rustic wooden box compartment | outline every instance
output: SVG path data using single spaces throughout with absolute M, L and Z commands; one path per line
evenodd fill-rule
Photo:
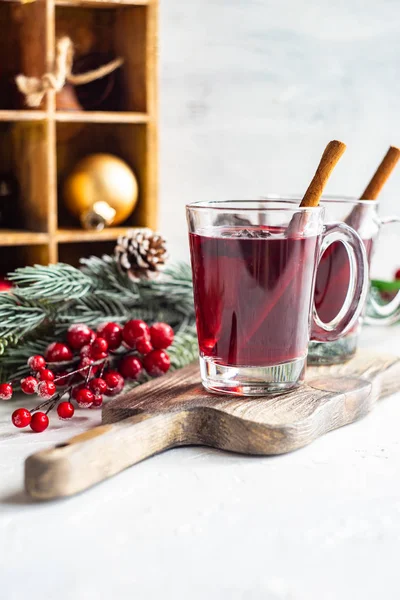
M 46 263 L 60 260 L 76 264 L 79 256 L 107 252 L 113 249 L 116 238 L 130 226 L 157 227 L 157 81 L 156 70 L 157 0 L 112 1 L 38 0 L 28 4 L 0 0 L 0 53 L 5 58 L 0 69 L 0 149 L 1 171 L 11 170 L 18 180 L 21 192 L 21 216 L 14 230 L 0 229 L 0 250 L 2 254 L 0 275 L 15 267 L 36 262 Z M 50 91 L 39 109 L 27 109 L 12 80 L 20 72 L 30 76 L 39 76 L 53 68 L 56 37 L 66 33 L 74 40 L 76 56 L 93 51 L 110 52 L 114 55 L 123 57 L 125 62 L 118 75 L 121 92 L 117 111 L 57 111 L 54 91 Z M 75 163 L 86 154 L 103 151 L 113 153 L 125 160 L 134 169 L 139 185 L 139 202 L 133 214 L 121 227 L 113 227 L 100 232 L 86 231 L 64 210 L 61 191 L 64 179 Z
M 48 128 L 46 121 L 0 121 L 0 169 L 2 173 L 10 173 L 18 180 L 19 194 L 17 210 L 18 218 L 15 224 L 17 228 L 15 242 L 19 243 L 21 239 L 20 233 L 27 232 L 48 232 L 48 214 L 46 198 L 49 192 L 46 174 L 47 166 Z M 4 229 L 0 229 L 0 245 L 3 244 Z
M 12 2 L 5 0 L 0 0 L 0 54 L 1 58 L 0 65 L 0 109 L 8 109 L 23 108 L 22 99 L 17 92 L 14 82 L 15 75 L 24 71 L 32 76 L 39 76 L 44 73 L 46 65 L 45 31 L 46 25 L 46 11 L 44 3 L 34 3 L 23 6 L 18 2 Z
M 84 255 L 87 248 L 86 242 L 70 242 L 62 243 L 60 242 L 58 247 L 59 249 L 59 260 L 71 264 L 75 266 L 79 266 L 79 259 Z M 115 244 L 114 240 L 102 240 L 100 241 L 92 242 L 90 246 L 92 256 L 93 255 L 99 255 L 112 253 Z
M 118 110 L 130 112 L 147 112 L 147 91 L 146 72 L 143 67 L 146 61 L 147 8 L 143 6 L 120 6 L 112 8 L 69 7 L 61 6 L 56 8 L 56 38 L 67 34 L 75 43 L 75 54 L 77 58 L 90 52 L 99 52 L 123 57 L 125 62 L 121 68 L 116 74 L 121 85 L 121 95 L 119 102 Z
M 56 131 L 57 143 L 57 166 L 58 194 L 58 229 L 64 229 L 70 227 L 75 227 L 82 233 L 79 223 L 66 211 L 62 201 L 62 186 L 65 178 L 78 160 L 89 154 L 97 152 L 112 153 L 125 161 L 135 171 L 139 184 L 139 198 L 137 208 L 122 226 L 139 226 L 147 221 L 146 208 L 149 204 L 147 196 L 148 192 L 146 185 L 146 165 L 144 159 L 146 154 L 147 136 L 147 130 L 146 125 L 97 123 L 57 123 Z

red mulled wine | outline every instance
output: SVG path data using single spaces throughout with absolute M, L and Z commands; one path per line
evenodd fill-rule
M 339 242 L 335 242 L 325 251 L 318 266 L 316 278 L 315 293 L 315 304 L 318 314 L 322 321 L 328 323 L 337 316 L 344 303 L 350 283 L 350 266 L 346 249 L 343 244 Z M 366 249 L 369 263 L 370 265 L 372 251 L 373 239 L 364 239 L 363 242 Z
M 318 254 L 319 236 L 299 237 L 285 237 L 286 228 L 261 227 L 221 227 L 190 234 L 190 239 L 198 336 L 201 356 L 213 358 L 218 364 L 234 366 L 269 366 L 283 363 L 306 356 L 309 337 L 310 319 L 314 286 L 315 261 Z

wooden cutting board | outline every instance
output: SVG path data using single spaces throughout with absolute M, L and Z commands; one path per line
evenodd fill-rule
M 48 499 L 72 495 L 97 483 L 144 459 L 169 448 L 187 445 L 205 445 L 239 453 L 257 455 L 274 455 L 288 452 L 302 447 L 329 431 L 355 421 L 368 413 L 378 400 L 400 389 L 400 357 L 360 352 L 346 364 L 329 367 L 310 367 L 307 372 L 306 384 L 293 392 L 261 398 L 246 398 L 208 394 L 202 387 L 197 363 L 136 388 L 127 394 L 107 403 L 103 409 L 103 424 L 52 448 L 37 453 L 27 458 L 25 466 L 25 484 L 27 492 L 35 498 Z

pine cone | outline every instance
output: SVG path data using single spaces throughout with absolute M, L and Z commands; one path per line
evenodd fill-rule
M 159 271 L 164 265 L 168 257 L 165 240 L 161 236 L 149 229 L 138 229 L 128 231 L 127 234 L 118 238 L 114 253 L 116 261 L 121 271 L 128 274 L 132 281 L 137 281 L 140 279 L 153 279 L 157 276 Z

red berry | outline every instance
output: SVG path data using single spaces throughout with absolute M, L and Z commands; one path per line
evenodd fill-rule
M 65 401 L 63 402 L 62 402 L 58 405 L 57 410 L 58 415 L 61 420 L 66 420 L 71 418 L 74 414 L 74 407 L 71 402 Z
M 85 345 L 90 343 L 92 338 L 93 332 L 87 325 L 83 324 L 74 324 L 69 327 L 67 334 L 67 341 L 69 346 L 73 349 L 77 350 L 81 349 Z
M 122 334 L 124 342 L 131 348 L 135 348 L 136 342 L 141 338 L 145 337 L 149 338 L 149 327 L 144 321 L 140 320 L 130 320 L 124 326 Z
M 107 340 L 109 349 L 112 350 L 118 349 L 122 342 L 122 327 L 118 324 L 113 322 L 109 322 L 104 324 L 99 327 L 97 331 L 98 335 L 99 335 Z
M 81 376 L 85 378 L 86 377 L 88 372 L 89 372 L 89 368 L 91 365 L 91 374 L 93 375 L 98 371 L 99 367 L 99 364 L 98 366 L 94 365 L 95 361 L 94 359 L 88 356 L 82 358 L 78 366 L 78 369 L 84 369 L 80 374 Z
M 47 380 L 40 382 L 38 386 L 38 395 L 42 398 L 46 399 L 50 398 L 55 394 L 56 390 L 56 385 L 51 381 L 45 381 Z
M 28 366 L 34 371 L 37 371 L 43 368 L 45 368 L 46 364 L 46 362 L 43 356 L 39 355 L 34 355 L 29 358 L 27 362 L 28 362 Z
M 122 360 L 119 366 L 119 370 L 123 377 L 131 379 L 137 379 L 141 372 L 143 367 L 141 361 L 137 357 L 133 356 L 125 356 Z
M 84 345 L 80 350 L 80 356 L 82 357 L 91 356 L 91 352 L 92 348 L 91 345 Z
M 400 280 L 400 268 L 396 271 L 395 276 L 395 280 Z
M 49 420 L 47 414 L 45 414 L 45 413 L 40 411 L 33 414 L 31 419 L 30 426 L 33 431 L 38 433 L 42 432 L 47 428 L 49 424 Z
M 82 387 L 84 388 L 79 389 L 77 393 L 75 394 L 75 398 L 77 402 L 81 408 L 87 408 L 91 406 L 94 400 L 94 395 L 92 391 L 88 388 L 86 387 Z
M 153 377 L 161 376 L 169 370 L 170 366 L 170 359 L 167 353 L 163 350 L 154 350 L 143 358 L 143 363 L 144 367 L 149 375 Z
M 48 362 L 59 362 L 68 361 L 73 358 L 73 354 L 70 348 L 66 344 L 58 342 L 54 342 L 48 346 L 45 353 L 45 357 Z
M 10 282 L 8 282 L 6 278 L 2 277 L 0 277 L 0 292 L 7 292 L 11 290 L 13 286 L 12 285 Z
M 55 377 L 55 376 L 52 370 L 44 368 L 39 370 L 36 376 L 41 381 L 53 381 Z
M 98 408 L 102 405 L 103 401 L 103 396 L 101 395 L 96 395 L 95 394 L 93 403 L 90 408 Z
M 105 358 L 106 358 L 108 349 L 108 343 L 106 339 L 101 337 L 97 337 L 93 342 L 91 348 L 91 355 L 95 360 L 99 360 Z
M 107 388 L 107 390 L 106 395 L 110 397 L 113 396 L 115 396 L 121 393 L 124 387 L 124 382 L 122 383 L 120 383 L 117 387 L 113 389 Z
M 25 427 L 29 425 L 31 421 L 31 414 L 27 409 L 23 408 L 18 408 L 20 409 L 15 410 L 12 415 L 12 422 L 16 427 L 21 428 Z
M 145 355 L 152 351 L 153 347 L 149 338 L 147 337 L 143 337 L 136 341 L 136 349 L 140 354 Z
M 34 394 L 37 392 L 38 386 L 38 381 L 35 377 L 31 376 L 29 376 L 21 380 L 20 385 L 21 385 L 21 389 L 24 393 L 29 395 Z
M 122 376 L 116 371 L 109 371 L 105 374 L 104 379 L 108 388 L 113 389 L 119 385 L 122 379 Z
M 81 384 L 75 385 L 72 389 L 72 390 L 71 394 L 72 398 L 76 400 L 76 397 L 79 391 L 85 387 L 84 383 L 79 383 Z
M 9 383 L 3 383 L 1 384 L 0 385 L 0 400 L 7 400 L 11 399 L 13 393 L 13 389 L 11 384 Z
M 107 385 L 106 381 L 102 378 L 98 377 L 100 378 L 95 378 L 90 381 L 89 386 L 92 391 L 96 394 L 104 394 L 107 390 Z
M 109 371 L 104 375 L 104 379 L 107 385 L 107 390 L 106 395 L 111 396 L 117 395 L 123 389 L 124 385 L 124 380 L 120 373 L 116 371 Z
M 172 343 L 174 338 L 174 332 L 171 326 L 165 323 L 156 323 L 151 326 L 150 331 L 150 335 L 152 344 L 155 349 L 165 349 L 169 347 Z

